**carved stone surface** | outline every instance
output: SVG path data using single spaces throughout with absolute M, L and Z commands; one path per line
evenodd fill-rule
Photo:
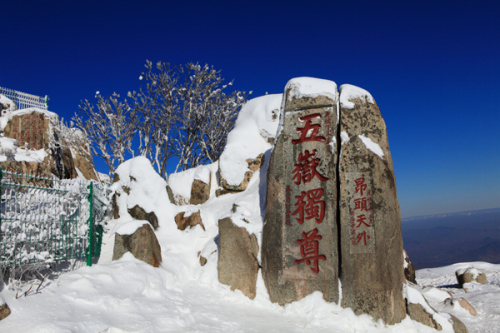
M 218 278 L 221 283 L 231 286 L 231 290 L 237 289 L 242 291 L 245 295 L 251 299 L 255 298 L 256 294 L 256 289 L 257 275 L 259 267 L 257 257 L 259 250 L 256 235 L 249 235 L 246 229 L 235 225 L 230 218 L 226 218 L 219 221 L 220 248 L 218 266 Z M 203 264 L 200 256 L 200 263 Z
M 336 135 L 337 109 L 336 88 L 333 82 L 327 81 L 333 89 L 324 95 L 320 91 L 314 96 L 300 96 L 296 98 L 294 93 L 298 87 L 289 83 L 286 89 L 283 128 L 271 155 L 268 172 L 267 199 L 263 237 L 262 262 L 263 276 L 271 301 L 284 304 L 298 300 L 317 290 L 322 292 L 326 301 L 338 302 L 338 248 L 336 168 L 336 146 L 331 141 Z
M 356 314 L 366 313 L 389 324 L 397 323 L 405 318 L 405 305 L 402 286 L 405 280 L 399 203 L 397 199 L 396 186 L 391 156 L 389 149 L 385 123 L 377 106 L 369 94 L 346 101 L 342 85 L 340 95 L 340 136 L 342 140 L 340 162 L 340 221 L 341 239 L 342 305 L 353 309 Z
M 118 260 L 127 252 L 131 252 L 136 258 L 145 262 L 155 267 L 158 267 L 162 260 L 161 249 L 155 234 L 149 223 L 145 223 L 132 234 L 128 235 L 115 234 L 115 241 L 113 255 L 113 260 Z

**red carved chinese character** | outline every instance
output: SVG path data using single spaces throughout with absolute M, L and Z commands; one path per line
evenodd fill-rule
M 299 163 L 295 164 L 295 168 L 293 171 L 294 175 L 291 180 L 295 180 L 295 184 L 300 185 L 302 181 L 304 183 L 310 182 L 315 176 L 321 181 L 325 181 L 329 179 L 325 177 L 318 173 L 316 169 L 320 161 L 320 159 L 316 157 L 317 150 L 313 150 L 312 154 L 306 149 L 305 152 L 299 154 L 298 159 Z
M 300 196 L 295 196 L 295 198 L 299 200 L 294 205 L 299 207 L 291 214 L 294 215 L 299 213 L 299 217 L 297 220 L 299 224 L 303 224 L 304 220 L 304 215 L 307 220 L 315 219 L 316 223 L 320 223 L 323 221 L 325 213 L 325 202 L 321 199 L 324 193 L 323 189 L 319 188 L 308 191 L 302 191 Z M 303 200 L 306 198 L 307 199 L 307 203 Z
M 357 218 L 358 226 L 357 224 L 356 228 L 359 228 L 361 225 L 362 224 L 366 226 L 366 227 L 370 227 L 370 223 L 369 225 L 366 221 L 365 223 L 366 218 L 364 214 L 360 215 L 358 215 Z M 371 218 L 371 215 L 370 216 Z
M 364 198 L 359 198 L 354 200 L 355 206 L 354 210 L 356 210 L 358 209 L 362 211 L 371 211 L 371 198 L 367 198 L 363 197 Z
M 296 242 L 300 245 L 300 249 L 301 255 L 303 259 L 296 259 L 295 262 L 297 264 L 304 262 L 309 266 L 311 266 L 311 260 L 313 262 L 311 269 L 315 274 L 319 272 L 318 260 L 326 260 L 326 255 L 319 255 L 319 243 L 318 241 L 322 239 L 323 236 L 317 235 L 319 229 L 316 228 L 308 232 L 302 232 L 302 239 L 298 239 Z
M 362 197 L 363 195 L 363 191 L 365 191 L 368 185 L 364 184 L 365 178 L 359 178 L 355 180 L 356 185 L 355 190 L 356 194 L 357 193 L 359 192 Z
M 356 239 L 353 240 L 353 245 L 358 245 L 362 239 L 364 244 L 366 247 L 367 243 L 366 240 L 371 238 L 366 233 L 366 231 L 362 231 L 364 232 L 361 232 L 356 235 Z
M 313 141 L 326 142 L 326 139 L 322 136 L 317 136 L 319 129 L 321 125 L 319 124 L 312 124 L 310 119 L 319 118 L 322 116 L 318 113 L 314 114 L 308 115 L 307 116 L 299 117 L 299 121 L 306 121 L 306 125 L 302 128 L 296 128 L 296 131 L 301 132 L 301 135 L 299 139 L 293 139 L 291 144 L 296 144 L 304 142 Z

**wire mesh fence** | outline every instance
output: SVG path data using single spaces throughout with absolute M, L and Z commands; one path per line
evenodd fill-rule
M 43 97 L 22 92 L 14 90 L 8 88 L 0 87 L 0 93 L 13 101 L 17 105 L 18 109 L 23 109 L 31 107 L 34 107 L 46 110 L 48 110 L 48 101 L 49 99 L 47 95 Z
M 48 264 L 71 259 L 86 259 L 88 265 L 92 265 L 92 258 L 99 257 L 102 235 L 102 225 L 108 219 L 110 203 L 107 194 L 107 186 L 94 182 L 78 180 L 63 180 L 10 170 L 2 171 L 0 168 L 1 190 L 0 224 L 0 268 L 21 266 L 31 264 Z

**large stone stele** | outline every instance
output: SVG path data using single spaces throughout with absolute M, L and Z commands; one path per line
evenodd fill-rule
M 340 88 L 340 135 L 341 139 L 340 174 L 340 219 L 341 241 L 342 305 L 347 308 L 352 308 L 356 314 L 369 314 L 376 320 L 381 319 L 387 324 L 396 324 L 405 318 L 405 304 L 402 285 L 405 281 L 403 257 L 403 246 L 401 230 L 400 213 L 392 161 L 387 138 L 386 126 L 376 103 L 368 92 L 360 88 L 343 84 Z
M 231 290 L 239 289 L 242 293 L 251 299 L 256 297 L 256 283 L 259 266 L 257 258 L 258 252 L 258 244 L 255 234 L 249 235 L 245 228 L 239 227 L 232 222 L 231 218 L 226 218 L 219 221 L 219 232 L 220 248 L 218 266 L 218 276 L 219 282 L 231 286 Z
M 144 224 L 140 227 L 132 234 L 120 234 L 120 229 L 115 235 L 115 241 L 112 261 L 113 260 L 118 260 L 127 252 L 131 252 L 134 257 L 158 268 L 162 260 L 161 253 L 161 248 L 154 232 L 150 224 L 144 221 Z
M 262 273 L 271 301 L 282 305 L 299 300 L 315 291 L 322 292 L 324 299 L 329 302 L 338 302 L 339 295 L 338 272 L 338 247 L 336 165 L 336 147 L 333 143 L 336 133 L 338 95 L 335 82 L 309 78 L 298 78 L 290 80 L 285 89 L 284 100 L 285 104 L 282 116 L 283 129 L 277 138 L 270 159 L 267 182 L 267 197 L 262 245 Z

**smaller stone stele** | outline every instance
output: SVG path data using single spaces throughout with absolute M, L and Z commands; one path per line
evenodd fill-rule
M 143 220 L 147 221 L 152 225 L 155 230 L 158 228 L 158 219 L 154 212 L 150 212 L 148 214 L 144 209 L 137 205 L 132 208 L 128 208 L 128 212 L 134 219 L 139 220 Z
M 146 222 L 132 234 L 123 234 L 115 233 L 115 240 L 113 256 L 112 260 L 118 260 L 127 252 L 131 252 L 134 257 L 158 268 L 162 260 L 161 253 L 161 248 L 154 232 L 150 224 Z
M 257 257 L 259 249 L 257 239 L 254 234 L 249 235 L 245 228 L 239 227 L 232 222 L 231 218 L 226 218 L 219 221 L 219 226 L 220 248 L 218 264 L 218 276 L 219 282 L 230 286 L 232 290 L 238 289 L 245 295 L 251 299 L 255 298 L 256 294 L 256 288 L 257 276 L 259 268 Z
M 455 272 L 458 284 L 459 284 L 461 288 L 463 288 L 465 283 L 476 282 L 482 284 L 488 284 L 487 279 L 485 274 L 477 269 L 472 267 L 464 269 L 458 270 Z
M 5 303 L 1 305 L 0 306 L 0 321 L 4 319 L 10 315 L 11 314 L 11 310 L 10 309 L 6 303 Z
M 175 221 L 179 230 L 183 231 L 184 230 L 188 227 L 193 229 L 196 225 L 200 225 L 205 231 L 205 228 L 202 222 L 201 215 L 201 213 L 202 212 L 198 211 L 194 213 L 187 217 L 184 217 L 184 216 L 186 212 L 182 212 L 178 213 L 175 217 Z
M 210 175 L 208 184 L 198 179 L 194 179 L 193 183 L 192 184 L 191 191 L 190 204 L 195 205 L 202 204 L 206 202 L 210 197 L 211 179 L 211 173 Z
M 224 178 L 221 178 L 221 183 L 220 183 L 223 188 L 218 194 L 221 195 L 228 193 L 239 192 L 246 190 L 251 179 L 254 173 L 260 169 L 264 162 L 264 153 L 260 153 L 255 159 L 247 159 L 248 167 L 249 171 L 245 172 L 244 176 L 244 180 L 240 184 L 236 185 L 228 184 Z

